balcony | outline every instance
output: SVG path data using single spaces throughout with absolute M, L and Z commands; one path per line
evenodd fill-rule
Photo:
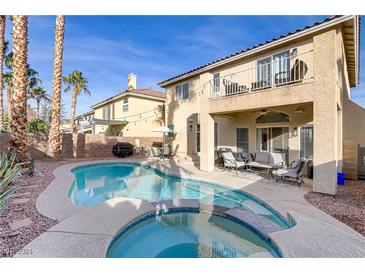
M 210 99 L 260 91 L 290 85 L 303 83 L 311 80 L 314 78 L 313 71 L 313 51 L 309 51 L 304 53 L 287 55 L 283 54 L 263 59 L 257 62 L 257 66 L 248 69 L 218 77 L 216 77 L 210 81 Z

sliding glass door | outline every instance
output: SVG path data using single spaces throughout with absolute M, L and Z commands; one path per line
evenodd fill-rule
M 257 151 L 273 152 L 286 153 L 288 152 L 288 148 L 289 128 L 287 127 L 268 127 L 264 128 L 256 128 L 256 145 Z
M 273 65 L 275 84 L 277 85 L 284 84 L 290 80 L 290 58 L 289 51 L 281 53 L 280 53 L 273 56 Z

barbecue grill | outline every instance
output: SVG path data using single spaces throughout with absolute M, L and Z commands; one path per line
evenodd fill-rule
M 129 156 L 133 155 L 133 150 L 134 146 L 132 144 L 125 142 L 119 142 L 113 146 L 112 151 L 112 152 L 115 156 L 124 158 Z

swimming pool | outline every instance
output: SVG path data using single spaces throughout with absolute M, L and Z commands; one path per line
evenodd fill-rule
M 232 258 L 255 257 L 281 257 L 276 249 L 267 241 L 245 227 L 231 220 L 204 212 L 171 212 L 167 214 L 157 215 L 150 215 L 136 221 L 120 232 L 114 239 L 108 249 L 107 253 L 107 257 L 118 258 Z
M 228 208 L 243 208 L 253 213 L 261 216 L 277 224 L 284 229 L 292 226 L 283 216 L 267 205 L 253 196 L 241 191 L 202 181 L 185 179 L 175 176 L 170 176 L 148 166 L 135 163 L 100 163 L 76 167 L 72 171 L 76 177 L 69 191 L 69 199 L 77 204 L 89 207 L 99 204 L 107 200 L 117 197 L 123 197 L 141 199 L 151 202 L 156 202 L 164 200 L 179 199 L 195 199 L 199 200 L 201 204 L 216 205 Z

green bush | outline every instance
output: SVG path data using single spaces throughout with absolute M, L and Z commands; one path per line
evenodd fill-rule
M 16 164 L 15 159 L 15 155 L 9 156 L 4 152 L 0 157 L 0 215 L 4 210 L 6 206 L 6 205 L 5 201 L 15 189 L 14 187 L 9 187 L 9 185 L 16 177 L 20 175 L 20 170 Z
M 27 132 L 30 133 L 47 133 L 48 130 L 46 122 L 43 120 L 38 118 L 34 118 L 36 119 L 33 119 L 27 123 Z

